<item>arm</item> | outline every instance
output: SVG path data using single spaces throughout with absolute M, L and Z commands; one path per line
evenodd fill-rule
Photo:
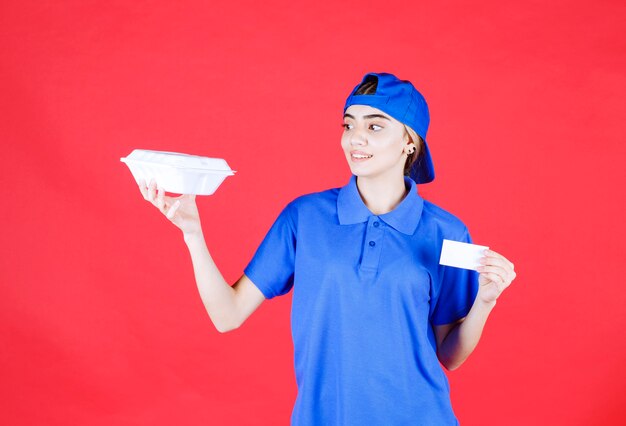
M 434 326 L 438 348 L 437 355 L 441 363 L 449 370 L 453 370 L 457 368 L 466 360 L 476 347 L 480 339 L 486 321 L 491 311 L 495 305 L 495 301 L 491 304 L 486 304 L 478 300 L 476 300 L 467 316 L 456 323 Z
M 197 287 L 205 308 L 217 330 L 223 333 L 238 328 L 261 304 L 265 299 L 262 293 L 245 274 L 231 287 L 224 279 L 208 251 L 203 235 L 199 234 L 184 235 L 184 239 L 191 255 Z
M 152 181 L 147 188 L 144 181 L 138 185 L 144 198 L 153 204 L 173 223 L 183 232 L 184 239 L 191 256 L 197 287 L 206 310 L 217 330 L 221 332 L 225 332 L 238 328 L 261 304 L 265 299 L 263 295 L 247 276 L 243 275 L 232 287 L 226 282 L 209 253 L 202 231 L 194 195 L 185 195 L 175 198 L 165 196 L 162 188 L 156 194 L 156 183 Z
M 488 250 L 481 262 L 483 266 L 478 269 L 480 273 L 479 280 L 479 290 L 473 305 L 467 316 L 455 323 L 434 326 L 437 343 L 437 354 L 440 361 L 448 370 L 453 370 L 459 367 L 469 356 L 478 344 L 488 317 L 495 305 L 498 297 L 511 283 L 515 277 L 514 265 L 498 253 Z

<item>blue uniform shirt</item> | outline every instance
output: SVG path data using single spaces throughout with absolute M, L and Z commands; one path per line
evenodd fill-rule
M 378 216 L 371 213 L 358 194 L 356 179 L 353 175 L 347 186 L 300 197 L 288 204 L 271 228 L 244 272 L 268 299 L 293 290 L 291 320 L 298 393 L 290 422 L 295 426 L 324 425 L 453 425 L 458 423 L 451 408 L 448 382 L 436 355 L 436 341 L 432 326 L 451 323 L 467 315 L 475 299 L 478 287 L 477 272 L 438 265 L 443 239 L 471 242 L 467 229 L 460 220 L 419 196 L 414 181 L 405 177 L 409 193 L 393 211 Z

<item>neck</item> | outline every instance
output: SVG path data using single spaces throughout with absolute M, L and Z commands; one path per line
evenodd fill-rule
M 403 175 L 385 179 L 362 177 L 357 177 L 357 187 L 362 198 L 365 204 L 372 213 L 376 215 L 384 214 L 393 210 L 403 200 L 407 193 Z

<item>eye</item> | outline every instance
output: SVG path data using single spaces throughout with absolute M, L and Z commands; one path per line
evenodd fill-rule
M 383 129 L 383 127 L 376 124 L 371 124 L 369 127 L 370 130 L 374 131 L 378 131 L 382 129 Z
M 344 130 L 348 131 L 346 130 L 351 130 L 353 127 L 353 125 L 348 123 L 343 123 L 342 126 L 344 129 Z

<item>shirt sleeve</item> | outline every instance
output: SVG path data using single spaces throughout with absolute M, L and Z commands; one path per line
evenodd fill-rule
M 296 242 L 296 233 L 290 204 L 280 214 L 266 235 L 244 272 L 267 299 L 288 293 L 293 285 Z
M 431 304 L 432 308 L 431 313 L 431 323 L 434 325 L 441 325 L 453 323 L 465 317 L 469 312 L 475 300 L 478 290 L 478 274 L 476 271 L 447 266 L 439 265 L 439 284 L 437 293 L 434 300 Z M 461 242 L 472 243 L 472 239 L 465 227 L 462 237 L 453 239 Z

